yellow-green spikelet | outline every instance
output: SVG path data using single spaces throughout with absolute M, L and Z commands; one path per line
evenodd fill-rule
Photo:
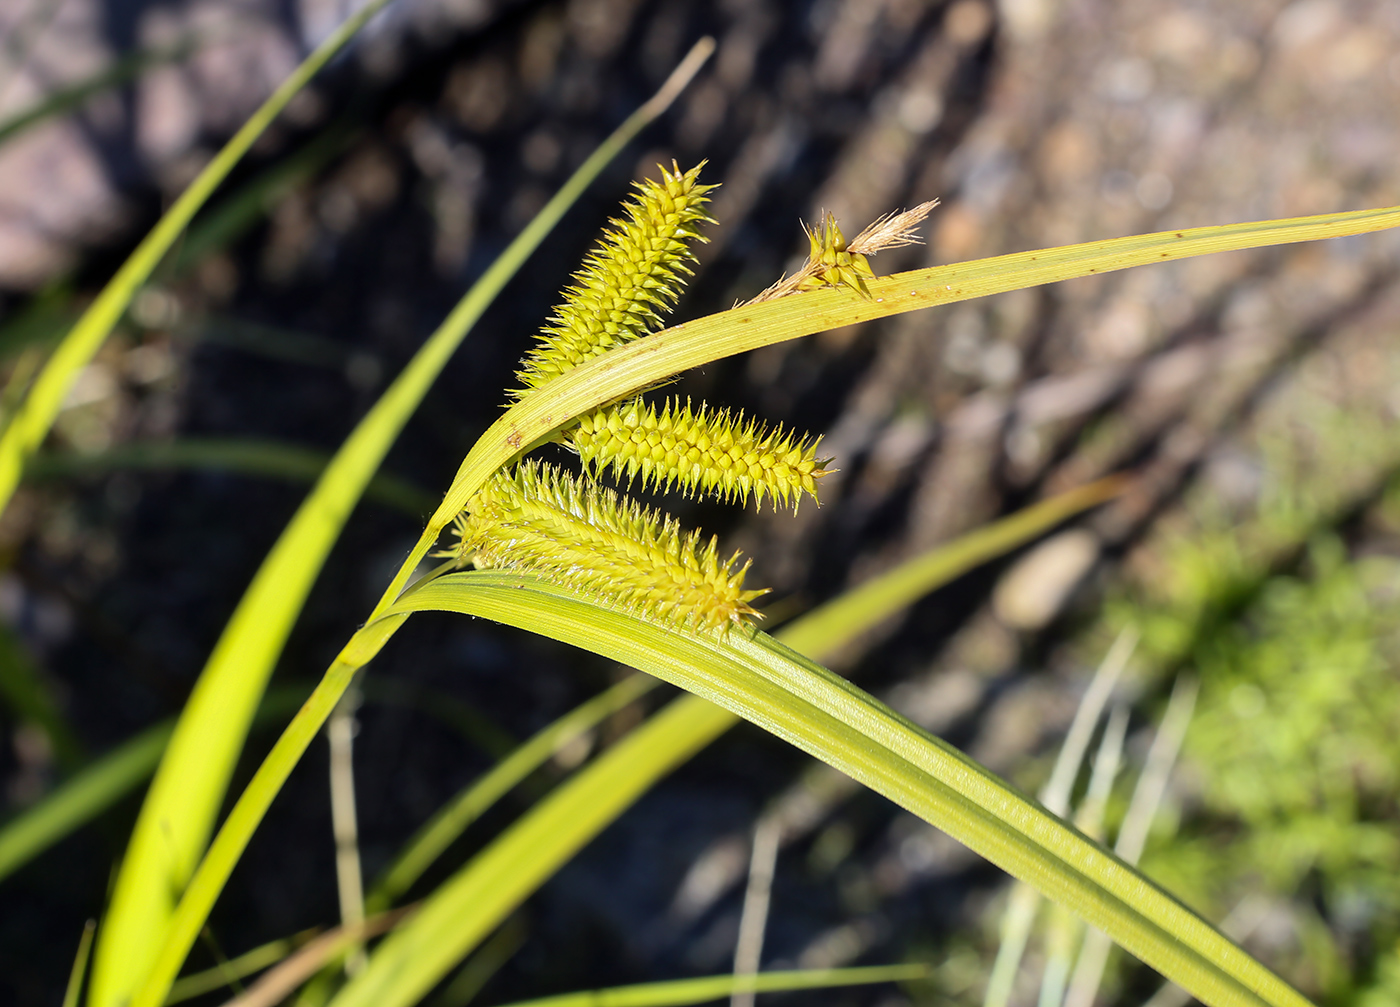
M 454 554 L 480 568 L 500 568 L 532 572 L 632 613 L 678 627 L 720 630 L 760 617 L 748 603 L 767 591 L 743 589 L 748 562 L 735 571 L 739 553 L 721 563 L 714 536 L 706 544 L 698 531 L 685 532 L 676 520 L 551 465 L 528 461 L 491 479 L 454 523 L 460 541 Z
M 871 297 L 865 279 L 872 279 L 876 276 L 865 255 L 849 251 L 847 242 L 834 216 L 828 212 L 822 225 L 805 229 L 810 242 L 809 261 L 811 272 L 796 285 L 798 290 L 808 290 L 826 286 L 848 285 L 867 298 Z
M 703 404 L 697 409 L 677 398 L 667 401 L 662 412 L 638 399 L 587 414 L 565 435 L 588 469 L 595 474 L 610 466 L 615 477 L 640 478 L 646 487 L 669 490 L 674 484 L 694 495 L 703 494 L 746 504 L 751 493 L 760 505 L 765 497 L 796 507 L 805 492 L 816 500 L 817 480 L 824 475 L 828 460 L 815 457 L 819 441 L 784 431 L 781 425 L 772 431 L 741 413 L 712 409 Z
M 701 221 L 714 223 L 705 215 L 706 193 L 716 187 L 697 182 L 703 163 L 683 173 L 673 161 L 672 171 L 661 168 L 662 180 L 635 182 L 638 192 L 624 205 L 625 219 L 612 219 L 613 227 L 592 250 L 532 350 L 526 356 L 517 375 L 525 386 L 513 394 L 517 398 L 614 346 L 644 336 L 661 327 L 661 314 L 672 309 L 695 255 L 687 242 L 707 240 L 694 228 Z

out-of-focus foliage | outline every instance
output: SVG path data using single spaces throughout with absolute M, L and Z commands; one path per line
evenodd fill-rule
M 1203 685 L 1200 708 L 1186 743 L 1200 802 L 1171 846 L 1157 849 L 1148 870 L 1218 920 L 1252 893 L 1288 901 L 1270 909 L 1256 927 L 1261 942 L 1290 952 L 1294 980 L 1335 993 L 1350 983 L 1351 970 L 1365 967 L 1369 940 L 1394 936 L 1400 921 L 1400 814 L 1394 797 L 1400 777 L 1400 639 L 1400 561 L 1376 556 L 1351 561 L 1338 538 L 1327 536 L 1312 543 L 1303 575 L 1271 578 L 1244 618 L 1215 632 L 1198 650 Z
M 1400 969 L 1394 944 L 1400 933 L 1400 668 L 1400 482 L 1396 482 L 1397 443 L 1389 404 L 1326 389 L 1321 354 L 1301 365 L 1299 379 L 1261 406 L 1260 415 L 1233 442 L 1257 475 L 1257 488 L 1249 501 L 1231 500 L 1203 478 L 1130 564 L 1138 587 L 1110 605 L 1109 624 L 1133 624 L 1143 630 L 1142 658 L 1152 676 L 1178 667 L 1196 670 L 1201 690 L 1173 800 L 1164 808 L 1143 863 L 1145 872 L 1174 891 L 1309 994 L 1334 1003 L 1400 1003 Z

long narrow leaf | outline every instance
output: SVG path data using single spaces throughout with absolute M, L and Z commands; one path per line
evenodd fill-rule
M 234 982 L 263 970 L 284 960 L 299 948 L 317 936 L 317 930 L 311 929 L 295 935 L 268 942 L 203 971 L 183 976 L 174 984 L 166 1001 L 167 1006 L 228 987 Z
M 349 145 L 356 133 L 341 123 L 335 123 L 290 156 L 280 158 L 276 164 L 232 192 L 192 223 L 182 241 L 161 265 L 158 275 L 164 280 L 179 276 L 205 259 L 209 254 L 230 244 L 265 215 L 281 196 L 312 175 Z
M 724 998 L 741 989 L 754 992 L 777 992 L 804 989 L 819 989 L 913 980 L 927 977 L 929 970 L 925 965 L 911 964 L 835 969 L 773 971 L 740 978 L 727 974 L 570 993 L 510 1003 L 505 1007 L 680 1007 Z
M 424 610 L 443 610 L 484 617 L 579 646 L 654 674 L 753 722 L 860 781 L 939 828 L 1105 932 L 1131 952 L 1208 1004 L 1304 1007 L 1307 1001 L 1237 946 L 1138 872 L 1023 796 L 962 753 L 926 733 L 856 687 L 762 633 L 734 632 L 722 637 L 676 632 L 589 602 L 528 576 L 479 571 L 446 575 L 409 594 L 388 612 L 391 617 Z M 381 945 L 370 964 L 334 1001 L 335 1007 L 398 1007 L 412 1003 L 442 975 L 443 960 L 456 961 L 460 944 L 478 937 L 467 925 L 445 932 L 442 926 L 499 889 L 501 878 L 524 865 L 491 863 L 488 854 L 441 889 L 404 928 Z
M 1068 813 L 1071 792 L 1101 713 L 1139 640 L 1135 627 L 1123 630 L 1101 662 L 1077 709 L 1057 757 L 1050 777 L 1038 795 L 1043 807 L 1062 817 Z M 1005 1007 L 1009 1000 L 1041 901 L 1039 894 L 1027 885 L 1014 884 L 1001 923 L 1000 943 L 984 996 L 983 1007 Z
M 703 749 L 738 721 L 732 713 L 689 694 L 674 701 L 562 787 L 559 801 L 533 809 L 527 817 L 528 827 L 513 830 L 491 846 L 519 868 L 504 877 L 498 901 L 482 903 L 474 908 L 489 920 L 483 933 L 501 920 L 570 857 L 665 775 Z M 359 665 L 352 658 L 338 660 L 297 719 L 271 753 L 230 816 L 187 893 L 186 902 L 206 913 L 243 845 L 254 830 L 269 801 Z M 924 590 L 932 590 L 989 557 L 957 540 L 920 555 L 872 581 L 908 584 L 911 570 L 919 570 Z M 1027 521 L 1022 511 L 984 529 L 1008 550 L 1038 535 L 1069 514 L 1049 501 L 1037 506 L 1041 521 Z M 835 647 L 850 637 L 830 638 L 825 616 L 840 604 L 839 600 L 814 610 L 781 630 L 778 637 L 792 646 L 805 648 L 826 638 Z M 371 635 L 386 634 L 406 616 L 395 616 L 366 627 Z M 1082 494 L 1079 505 L 1086 508 L 1097 500 L 1097 494 Z M 878 592 L 893 605 L 901 591 Z M 1019 537 L 998 535 L 1009 526 L 1018 529 Z M 191 921 L 186 932 L 192 940 L 195 924 Z M 891 607 L 878 617 L 893 615 Z M 861 624 L 850 624 L 852 635 Z
M 262 682 L 251 689 L 195 689 L 205 703 L 229 701 L 227 721 L 221 715 L 181 720 L 170 743 L 176 758 L 163 761 L 170 770 L 157 776 L 137 824 L 95 952 L 90 1002 L 97 1007 L 115 1007 L 128 997 L 157 952 L 173 906 L 173 897 L 189 876 L 204 845 L 234 761 L 262 691 Z M 370 0 L 321 43 L 252 115 L 171 206 L 108 283 L 55 350 L 0 437 L 0 512 L 7 506 L 21 478 L 24 464 L 46 437 L 80 369 L 91 360 L 145 282 L 206 201 L 289 102 L 387 1 Z M 282 641 L 274 640 L 269 661 L 279 649 Z
M 91 455 L 73 452 L 36 454 L 24 471 L 26 480 L 76 476 L 98 475 L 117 470 L 145 470 L 166 471 L 184 469 L 223 471 L 303 482 L 314 482 L 325 470 L 331 458 L 323 452 L 277 441 L 246 439 L 190 438 L 167 442 L 131 443 Z M 378 472 L 363 489 L 364 497 L 395 508 L 418 519 L 430 511 L 434 503 L 426 492 L 405 479 Z
M 528 927 L 523 917 L 517 915 L 510 919 L 479 947 L 432 1001 L 431 1007 L 466 1007 L 480 991 L 521 948 L 527 939 Z M 308 995 L 313 984 L 308 985 L 296 1002 L 295 1007 L 313 1007 Z M 331 987 L 327 987 L 326 994 L 319 1002 L 323 1004 L 329 997 Z
M 72 771 L 83 759 L 82 747 L 45 684 L 38 667 L 14 631 L 0 625 L 0 694 L 18 719 L 31 721 L 45 732 L 63 769 Z
M 838 648 L 869 627 L 895 614 L 919 597 L 981 563 L 1016 548 L 1069 517 L 1110 498 L 1128 484 L 1124 477 L 1110 477 L 1046 500 L 918 556 L 788 624 L 778 636 L 809 655 L 821 655 Z M 513 783 L 519 773 L 517 763 L 533 766 L 552 744 L 551 736 L 564 727 L 565 720 L 584 713 L 583 706 L 546 729 L 467 790 L 423 828 L 388 872 L 370 901 L 370 911 L 383 909 L 415 880 L 430 860 L 436 857 L 480 811 L 478 805 Z M 686 730 L 663 732 L 672 753 L 693 754 L 738 720 L 709 703 L 687 696 L 672 703 L 687 721 Z M 639 766 L 672 765 L 671 760 L 636 759 Z
M 90 950 L 95 929 L 95 920 L 88 920 L 85 924 L 63 999 L 63 1007 L 78 1007 L 84 979 L 86 975 Z
M 1127 476 L 1111 476 L 1057 495 L 967 533 L 953 541 L 933 549 L 857 587 L 786 626 L 778 636 L 795 649 L 814 657 L 826 654 L 903 609 L 934 589 L 983 563 L 1010 552 L 1072 516 L 1115 497 L 1130 484 Z
M 600 145 L 473 286 L 344 443 L 259 570 L 220 639 L 193 693 L 142 813 L 131 847 L 140 857 L 129 876 L 125 865 L 118 883 L 118 897 L 127 890 L 151 908 L 121 931 L 124 941 L 140 945 L 142 968 L 125 970 L 141 983 L 133 1007 L 159 1007 L 228 875 L 277 791 L 360 665 L 338 659 L 257 772 L 195 874 L 191 875 L 246 732 L 246 710 L 256 703 L 315 576 L 369 479 L 436 377 L 476 320 L 594 178 L 640 131 L 666 109 L 708 56 L 713 43 L 696 47 L 658 93 Z M 182 861 L 171 859 L 169 824 L 173 820 L 184 823 Z M 172 918 L 166 915 L 186 878 L 190 881 Z M 393 621 L 384 619 L 375 633 L 388 632 Z M 169 927 L 152 925 L 169 918 Z M 95 1007 L 115 1007 L 98 1000 Z
M 1195 708 L 1197 684 L 1193 677 L 1181 677 L 1176 682 L 1165 714 L 1151 745 L 1115 844 L 1115 853 L 1131 864 L 1136 865 L 1143 851 L 1151 824 L 1165 795 L 1170 776 Z M 1066 1007 L 1092 1007 L 1111 949 L 1108 939 L 1097 931 L 1090 931 L 1081 947 L 1066 1000 Z M 1223 928 L 1231 933 L 1228 918 Z
M 149 67 L 182 60 L 198 48 L 198 41 L 188 40 L 174 46 L 159 50 L 139 50 L 123 57 L 88 78 L 58 90 L 26 109 L 15 114 L 0 124 L 0 145 L 8 142 L 26 130 L 48 119 L 62 115 L 78 107 L 90 97 L 136 78 Z
M 686 370 L 736 354 L 831 329 L 916 310 L 1089 275 L 1220 252 L 1367 233 L 1400 226 L 1400 206 L 1340 213 L 1161 232 L 1013 254 L 885 276 L 868 282 L 869 300 L 848 289 L 826 288 L 752 305 L 745 305 L 676 326 L 616 348 L 556 378 L 542 391 L 524 398 L 489 427 L 465 459 L 429 527 L 441 530 L 493 472 L 521 452 L 583 412 Z

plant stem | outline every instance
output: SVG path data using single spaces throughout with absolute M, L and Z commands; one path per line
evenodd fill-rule
M 353 738 L 357 728 L 355 713 L 361 700 L 358 690 L 351 687 L 340 699 L 328 725 L 330 792 L 333 832 L 336 851 L 336 870 L 342 926 L 349 932 L 361 926 L 365 918 L 363 880 L 359 847 L 353 760 Z M 353 976 L 362 971 L 367 961 L 363 946 L 355 944 L 345 958 L 346 975 Z

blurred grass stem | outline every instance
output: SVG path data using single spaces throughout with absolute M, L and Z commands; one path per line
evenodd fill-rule
M 89 919 L 84 926 L 62 1002 L 63 1007 L 78 1007 L 89 961 L 92 942 L 96 926 L 96 920 Z
M 759 818 L 754 831 L 748 881 L 741 916 L 733 967 L 735 978 L 740 984 L 731 997 L 731 1007 L 753 1007 L 755 996 L 754 988 L 743 986 L 742 981 L 753 977 L 759 971 L 765 932 L 771 901 L 771 893 L 781 836 L 781 823 L 772 816 L 764 815 Z
M 1120 632 L 1098 667 L 1077 709 L 1048 780 L 1038 796 L 1046 809 L 1062 817 L 1067 814 L 1070 795 L 1098 721 L 1139 640 L 1137 628 L 1129 626 Z M 1007 1007 L 1016 977 L 1042 898 L 1030 885 L 1014 883 L 1002 921 L 1000 943 L 984 998 L 984 1007 Z
M 330 791 L 338 895 L 342 926 L 349 932 L 361 926 L 365 918 L 364 892 L 359 844 L 353 761 L 353 739 L 358 727 L 355 714 L 361 699 L 358 689 L 351 687 L 341 698 L 328 724 Z M 366 959 L 363 947 L 355 945 L 346 956 L 345 971 L 348 976 L 354 976 L 364 969 Z
M 1199 684 L 1194 676 L 1183 676 L 1177 678 L 1166 712 L 1148 753 L 1143 770 L 1136 785 L 1115 845 L 1115 851 L 1127 864 L 1136 865 L 1142 854 L 1150 827 L 1163 798 L 1194 710 Z M 1111 940 L 1100 931 L 1091 929 L 1085 939 L 1069 983 L 1064 1007 L 1093 1007 L 1112 945 Z M 1227 920 L 1221 929 L 1234 938 Z

